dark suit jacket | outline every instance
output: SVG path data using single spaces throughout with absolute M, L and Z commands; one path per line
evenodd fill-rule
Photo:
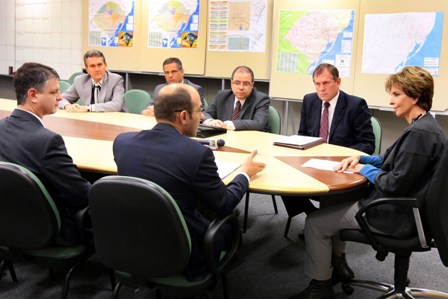
M 94 105 L 95 112 L 127 111 L 127 110 L 124 104 L 124 81 L 121 75 L 112 73 L 110 71 L 106 71 L 99 95 L 99 103 Z M 93 86 L 91 76 L 87 74 L 76 76 L 73 83 L 62 95 L 63 99 L 59 103 L 59 108 L 62 108 L 69 103 L 73 104 L 80 99 L 85 105 L 91 104 L 92 94 L 92 88 Z
M 329 143 L 352 148 L 362 151 L 368 154 L 372 154 L 375 148 L 375 139 L 371 123 L 371 114 L 364 99 L 350 95 L 340 90 L 339 96 L 332 120 L 329 136 Z M 299 135 L 314 136 L 318 138 L 319 134 L 322 110 L 322 100 L 318 97 L 317 93 L 312 93 L 304 96 L 302 105 L 300 127 L 298 133 Z
M 245 101 L 244 105 L 242 106 L 239 119 L 233 121 L 236 130 L 249 130 L 268 131 L 268 123 L 270 99 L 267 95 L 259 91 L 255 88 L 253 88 L 252 92 Z M 217 93 L 214 103 L 211 103 L 204 113 L 205 119 L 218 119 L 222 121 L 231 120 L 231 117 L 234 107 L 235 96 L 231 89 L 222 90 Z
M 225 186 L 218 174 L 213 153 L 210 148 L 204 146 L 184 135 L 171 125 L 165 124 L 158 124 L 151 130 L 146 130 L 139 132 L 129 132 L 118 135 L 114 142 L 113 151 L 118 170 L 118 174 L 137 177 L 153 181 L 162 187 L 173 196 L 184 216 L 189 229 L 192 240 L 192 251 L 186 273 L 189 278 L 193 279 L 205 273 L 205 266 L 202 253 L 203 237 L 210 222 L 198 210 L 198 202 L 219 215 L 227 215 L 232 212 L 248 188 L 248 181 L 244 175 L 237 175 L 232 182 Z
M 23 110 L 15 109 L 10 116 L 0 121 L 0 160 L 9 162 L 21 165 L 27 168 L 39 178 L 47 189 L 55 202 L 61 216 L 62 224 L 59 243 L 67 245 L 71 245 L 79 242 L 74 224 L 74 216 L 77 211 L 86 207 L 88 203 L 87 194 L 90 188 L 90 184 L 86 180 L 82 178 L 77 168 L 73 163 L 72 159 L 68 154 L 63 140 L 61 136 L 43 127 L 37 117 Z
M 205 96 L 205 92 L 203 88 L 199 85 L 193 83 L 189 80 L 188 79 L 184 79 L 183 83 L 189 85 L 193 87 L 198 91 L 201 101 L 202 107 L 205 107 L 206 103 L 204 102 L 206 101 Z M 163 83 L 156 86 L 153 92 L 152 99 L 148 106 L 153 105 L 154 105 L 154 101 L 156 97 L 161 89 L 162 88 L 167 85 L 167 83 Z

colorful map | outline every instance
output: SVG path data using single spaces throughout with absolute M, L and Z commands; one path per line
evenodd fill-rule
M 134 29 L 134 1 L 118 0 L 104 2 L 106 1 L 93 0 L 95 1 L 89 1 L 89 45 L 93 46 L 128 47 L 133 45 Z
M 353 39 L 354 10 L 350 9 L 336 9 L 332 10 L 280 10 L 276 64 L 276 72 L 286 72 L 298 74 L 312 74 L 317 65 L 325 62 L 333 64 L 338 67 L 341 77 L 347 77 L 350 73 Z
M 199 22 L 200 0 L 152 0 L 148 2 L 148 47 L 167 48 L 197 48 L 199 33 Z
M 412 65 L 420 66 L 426 69 L 434 76 L 439 75 L 442 34 L 443 22 L 443 13 L 439 12 L 416 12 L 412 13 L 372 14 L 366 15 L 365 19 L 363 48 L 362 73 L 385 74 L 389 74 L 397 72 L 405 66 Z

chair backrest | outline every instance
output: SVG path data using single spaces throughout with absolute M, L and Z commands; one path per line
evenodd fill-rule
M 58 211 L 51 197 L 39 179 L 30 171 L 24 167 L 11 163 L 0 161 L 0 246 L 18 249 L 34 249 L 41 248 L 55 241 L 60 228 L 60 219 Z
M 438 163 L 436 170 L 433 175 L 431 181 L 426 197 L 424 205 L 425 221 L 429 226 L 431 233 L 434 238 L 439 254 L 444 265 L 448 267 L 448 139 L 445 143 L 444 152 Z
M 137 89 L 131 89 L 126 92 L 124 96 L 124 100 L 129 113 L 139 114 L 146 108 L 151 100 L 151 97 L 149 93 L 143 90 Z
M 278 111 L 272 106 L 270 106 L 269 109 L 268 128 L 268 130 L 270 133 L 279 134 L 281 133 L 281 117 Z
M 65 80 L 61 80 L 59 81 L 60 87 L 60 92 L 62 93 L 66 91 L 71 85 L 71 83 Z
M 66 81 L 67 81 L 71 84 L 73 84 L 75 78 L 80 75 L 85 74 L 84 72 L 76 72 L 72 74 Z
M 96 253 L 101 261 L 109 268 L 137 275 L 156 276 L 166 276 L 180 273 L 187 265 L 191 250 L 191 242 L 187 225 L 181 212 L 171 195 L 155 183 L 138 178 L 123 176 L 108 176 L 100 179 L 94 183 L 89 193 L 90 213 L 92 220 Z
M 375 149 L 373 153 L 375 155 L 376 155 L 380 154 L 381 150 L 382 132 L 382 128 L 381 124 L 378 119 L 372 116 L 371 119 L 371 120 L 373 131 L 375 138 Z

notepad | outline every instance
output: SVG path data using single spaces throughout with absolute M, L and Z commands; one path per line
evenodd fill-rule
M 275 145 L 289 147 L 304 150 L 311 147 L 324 143 L 323 139 L 319 137 L 315 137 L 298 135 L 293 135 L 291 136 L 287 136 L 275 141 L 273 144 Z
M 223 179 L 240 167 L 240 164 L 235 162 L 228 162 L 220 161 L 216 161 L 216 164 L 218 168 L 218 173 L 221 179 Z

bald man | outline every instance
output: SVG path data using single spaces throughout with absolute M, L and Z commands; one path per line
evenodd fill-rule
M 247 191 L 250 178 L 266 167 L 263 163 L 253 161 L 256 151 L 252 153 L 242 165 L 242 171 L 226 186 L 219 177 L 213 153 L 211 149 L 188 137 L 195 136 L 198 125 L 203 116 L 199 94 L 195 88 L 185 84 L 169 84 L 162 88 L 155 100 L 154 109 L 157 125 L 152 129 L 139 132 L 129 132 L 118 135 L 114 143 L 114 156 L 120 175 L 132 176 L 150 180 L 161 186 L 173 196 L 184 216 L 188 226 L 192 241 L 192 252 L 185 273 L 189 280 L 202 279 L 207 272 L 202 253 L 204 235 L 210 222 L 198 212 L 198 201 L 218 215 L 227 215 L 231 213 Z M 227 237 L 223 232 L 221 248 L 229 247 Z

